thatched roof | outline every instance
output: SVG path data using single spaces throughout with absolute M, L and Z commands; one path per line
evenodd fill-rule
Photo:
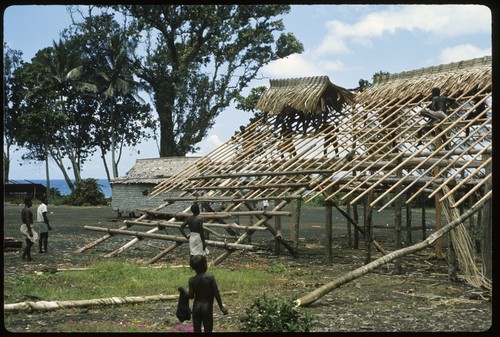
M 114 179 L 111 180 L 111 184 L 135 184 L 139 183 L 144 184 L 156 184 L 178 173 L 199 159 L 199 157 L 165 157 L 161 158 L 156 158 L 138 159 L 132 168 L 127 172 L 125 176 Z
M 286 108 L 291 108 L 306 114 L 315 114 L 324 111 L 328 108 L 340 111 L 344 105 L 353 103 L 354 94 L 349 91 L 330 82 L 328 76 L 320 76 L 316 77 L 309 77 L 286 79 L 270 80 L 270 88 L 262 95 L 255 108 L 272 115 L 280 114 Z
M 486 56 L 469 60 L 424 68 L 395 74 L 376 76 L 374 85 L 365 90 L 357 97 L 357 101 L 372 101 L 398 99 L 409 96 L 417 97 L 419 96 L 426 97 L 430 96 L 433 87 L 438 87 L 442 89 L 441 93 L 444 95 L 458 95 L 468 93 L 472 94 L 480 88 L 491 87 L 492 69 L 492 56 Z

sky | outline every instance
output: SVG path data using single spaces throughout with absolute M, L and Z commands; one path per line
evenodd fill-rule
M 327 75 L 332 83 L 348 89 L 356 87 L 360 78 L 372 82 L 372 76 L 379 71 L 394 73 L 492 55 L 492 15 L 489 8 L 481 5 L 338 5 L 334 4 L 316 5 L 291 5 L 291 12 L 283 17 L 286 32 L 291 32 L 304 44 L 304 52 L 271 63 L 261 68 L 258 78 L 250 86 L 269 86 L 269 79 L 277 79 Z M 64 5 L 18 5 L 5 8 L 3 15 L 3 40 L 13 49 L 22 51 L 25 62 L 29 62 L 38 50 L 51 46 L 53 41 L 59 41 L 59 32 L 72 23 Z M 237 110 L 233 105 L 219 114 L 214 126 L 203 141 L 198 144 L 201 150 L 188 156 L 204 156 L 229 139 L 240 126 L 247 124 L 253 113 Z M 158 145 L 153 141 L 142 143 L 134 149 L 126 149 L 119 164 L 119 175 L 124 176 L 139 159 L 159 157 Z M 45 179 L 45 163 L 29 164 L 20 160 L 22 150 L 12 154 L 10 179 L 15 180 Z M 82 178 L 106 178 L 102 160 L 97 156 L 84 164 L 82 171 Z M 62 174 L 55 164 L 50 163 L 50 179 L 63 179 Z

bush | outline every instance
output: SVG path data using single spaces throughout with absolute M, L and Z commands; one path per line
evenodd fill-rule
M 256 299 L 250 307 L 245 309 L 246 316 L 241 321 L 240 329 L 244 332 L 309 332 L 313 317 L 311 312 L 303 308 L 295 308 L 293 299 L 287 299 L 281 300 L 268 298 L 265 294 Z
M 90 206 L 105 205 L 107 202 L 105 196 L 100 187 L 97 180 L 98 179 L 88 178 L 75 183 L 75 188 L 68 197 L 68 203 L 74 206 Z

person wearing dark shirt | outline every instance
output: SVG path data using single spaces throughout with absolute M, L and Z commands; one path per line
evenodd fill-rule
M 23 260 L 32 261 L 31 252 L 31 248 L 38 237 L 37 233 L 33 229 L 33 214 L 31 210 L 32 202 L 31 197 L 25 197 L 25 206 L 22 210 L 21 215 L 22 220 L 21 231 L 24 237 L 26 242 L 22 257 Z

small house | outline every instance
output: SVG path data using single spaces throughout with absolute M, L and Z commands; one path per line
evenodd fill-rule
M 200 158 L 198 157 L 163 157 L 159 158 L 138 159 L 132 168 L 122 177 L 112 179 L 110 183 L 112 190 L 112 209 L 117 212 L 118 217 L 125 216 L 134 217 L 142 213 L 138 209 L 149 209 L 157 207 L 159 204 L 163 204 L 166 197 L 174 197 L 179 193 L 175 191 L 168 192 L 168 195 L 164 194 L 152 197 L 149 194 L 157 184 L 183 170 Z M 176 208 L 181 211 L 189 206 L 189 204 L 176 203 Z

